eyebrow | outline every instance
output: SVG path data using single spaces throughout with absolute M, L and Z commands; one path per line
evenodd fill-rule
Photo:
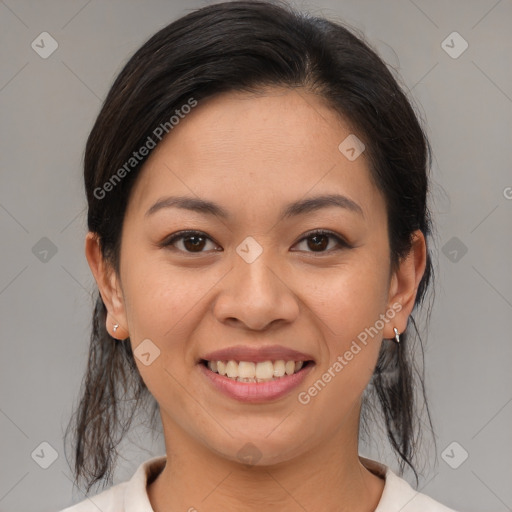
M 364 219 L 364 214 L 361 206 L 349 198 L 345 196 L 337 194 L 328 194 L 296 201 L 285 206 L 280 215 L 280 220 L 296 216 L 301 215 L 329 207 L 338 207 L 343 208 L 362 216 Z M 212 215 L 224 219 L 228 219 L 232 216 L 225 209 L 213 202 L 203 199 L 185 196 L 170 196 L 160 199 L 147 210 L 145 217 L 149 217 L 158 211 L 167 208 L 178 208 L 196 212 L 201 214 Z

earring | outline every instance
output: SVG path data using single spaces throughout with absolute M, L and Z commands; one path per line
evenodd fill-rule
M 116 331 L 119 327 L 119 324 L 115 324 L 113 327 L 113 331 L 116 332 Z
M 392 328 L 394 329 L 395 335 L 395 339 L 396 343 L 400 343 L 400 335 L 396 327 Z

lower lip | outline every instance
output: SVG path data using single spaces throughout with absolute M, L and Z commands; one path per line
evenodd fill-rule
M 218 390 L 230 397 L 243 402 L 260 403 L 275 400 L 287 394 L 292 390 L 301 384 L 314 365 L 310 363 L 298 372 L 291 375 L 287 375 L 271 381 L 263 382 L 239 382 L 209 370 L 204 364 L 199 363 L 200 370 Z

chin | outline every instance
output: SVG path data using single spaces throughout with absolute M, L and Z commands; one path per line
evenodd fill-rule
M 253 435 L 246 430 L 238 436 L 234 434 L 232 438 L 226 439 L 224 443 L 210 444 L 209 449 L 213 446 L 216 454 L 228 460 L 250 466 L 269 466 L 287 462 L 298 456 L 307 449 L 307 437 L 303 436 L 298 433 L 295 435 L 291 433 L 273 431 L 269 429 L 264 433 L 255 431 Z

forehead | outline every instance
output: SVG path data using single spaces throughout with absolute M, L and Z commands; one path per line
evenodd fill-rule
M 364 154 L 351 162 L 340 150 L 339 145 L 353 133 L 350 124 L 325 104 L 321 98 L 302 89 L 266 89 L 258 94 L 234 92 L 224 93 L 201 102 L 175 126 L 150 154 L 135 185 L 129 207 L 133 210 L 147 209 L 156 200 L 167 193 L 179 193 L 215 200 L 228 208 L 258 211 L 278 203 L 285 203 L 311 195 L 338 193 L 356 199 L 364 211 L 384 206 L 382 198 L 371 182 L 367 161 Z

